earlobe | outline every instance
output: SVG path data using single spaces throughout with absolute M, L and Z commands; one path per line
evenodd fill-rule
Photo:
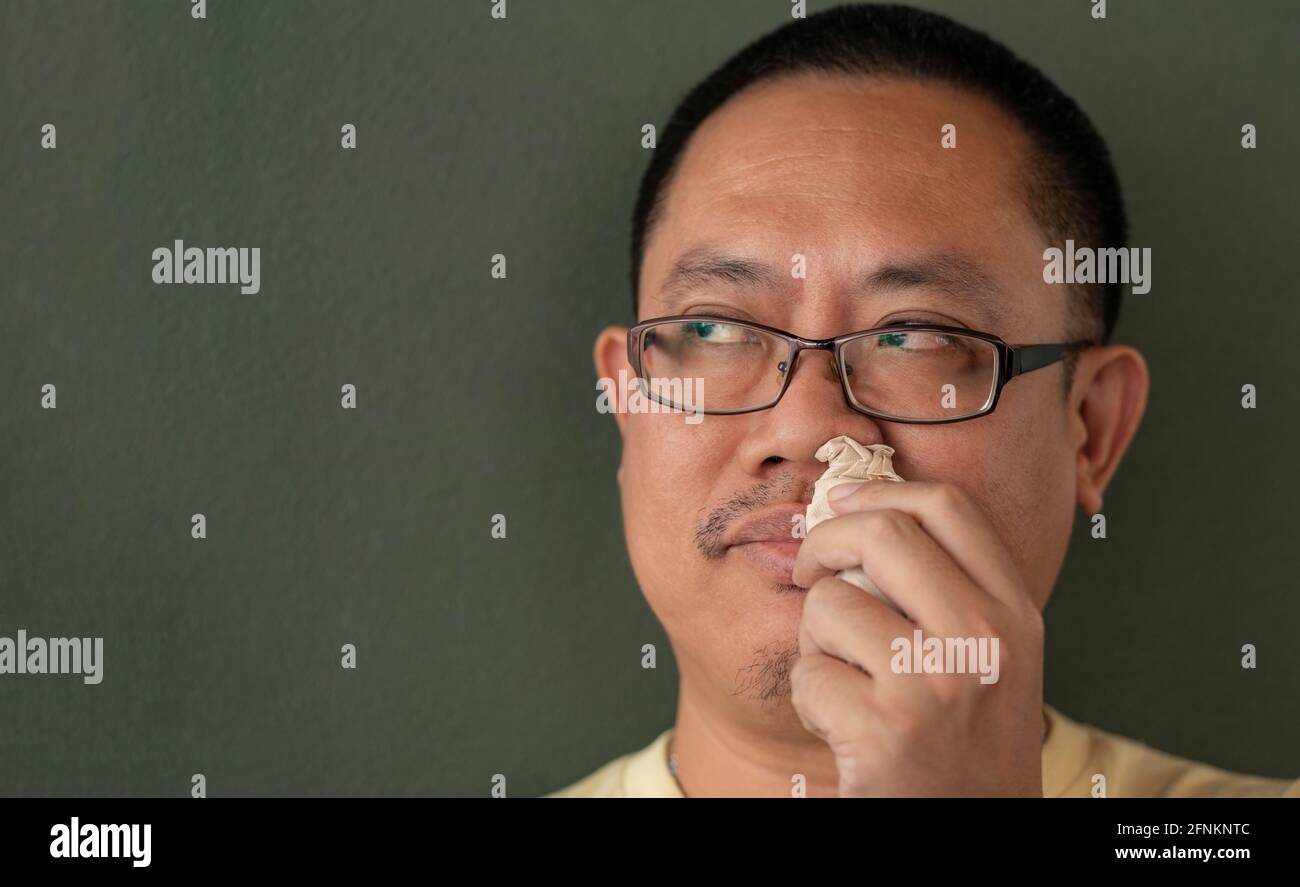
M 1101 513 L 1103 507 L 1101 490 L 1093 483 L 1091 467 L 1085 453 L 1078 453 L 1077 467 L 1076 494 L 1077 502 L 1086 514 L 1091 515 Z

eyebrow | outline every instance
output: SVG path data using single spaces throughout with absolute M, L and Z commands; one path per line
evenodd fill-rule
M 886 295 L 921 289 L 940 292 L 958 306 L 995 325 L 1006 318 L 999 299 L 1000 289 L 995 279 L 974 262 L 957 254 L 942 252 L 916 258 L 889 262 L 862 277 L 853 290 L 874 295 Z M 767 263 L 706 248 L 698 248 L 685 253 L 673 266 L 662 287 L 662 299 L 667 301 L 693 287 L 711 284 L 723 284 L 750 290 L 779 290 L 785 288 L 786 276 Z
M 780 279 L 776 271 L 763 262 L 723 253 L 707 248 L 698 248 L 688 252 L 677 260 L 661 288 L 666 296 L 695 286 L 716 283 L 724 283 L 745 288 L 761 288 L 774 289 L 779 287 Z
M 940 292 L 962 308 L 975 314 L 994 324 L 1000 323 L 1005 317 L 1000 298 L 1000 288 L 994 278 L 969 259 L 950 253 L 937 253 L 919 259 L 888 263 L 869 274 L 862 283 L 862 289 L 870 293 L 887 294 L 916 289 L 927 289 Z

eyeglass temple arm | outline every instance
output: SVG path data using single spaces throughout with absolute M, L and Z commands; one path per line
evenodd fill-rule
M 1012 358 L 1009 378 L 1051 365 L 1061 359 L 1065 353 L 1072 349 L 1092 344 L 1089 340 L 1070 343 L 1037 345 L 1011 349 Z

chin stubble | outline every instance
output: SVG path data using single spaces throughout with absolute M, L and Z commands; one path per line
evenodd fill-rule
M 799 657 L 798 644 L 770 644 L 755 651 L 755 659 L 750 665 L 740 668 L 737 673 L 736 686 L 732 694 L 763 702 L 777 702 L 791 695 L 789 675 L 794 663 Z

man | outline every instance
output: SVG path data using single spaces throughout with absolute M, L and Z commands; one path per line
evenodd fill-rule
M 1076 723 L 1042 702 L 1042 613 L 1066 554 L 1076 504 L 1093 516 L 1141 419 L 1148 392 L 1148 368 L 1134 347 L 1108 343 L 1119 311 L 1119 285 L 1045 283 L 1044 249 L 1065 242 L 1122 248 L 1127 235 L 1118 183 L 1103 143 L 1081 111 L 1042 75 L 984 36 L 942 17 L 899 7 L 840 7 L 789 24 L 744 49 L 686 97 L 669 122 L 643 181 L 634 219 L 633 281 L 638 319 L 686 318 L 599 334 L 594 353 L 598 376 L 698 382 L 705 414 L 691 422 L 666 411 L 618 414 L 623 451 L 619 475 L 629 556 L 644 594 L 671 639 L 681 676 L 676 725 L 639 752 L 622 757 L 553 796 L 1300 795 L 1300 783 L 1238 775 L 1176 758 Z M 813 454 L 837 436 L 892 448 L 900 483 L 865 482 L 830 502 L 836 514 L 800 539 L 796 528 L 824 467 Z M 997 656 L 996 680 L 909 665 L 896 651 L 919 630 L 925 639 L 984 639 Z M 835 576 L 859 566 L 898 609 Z

